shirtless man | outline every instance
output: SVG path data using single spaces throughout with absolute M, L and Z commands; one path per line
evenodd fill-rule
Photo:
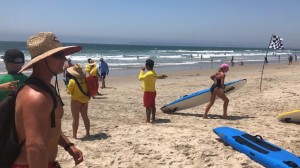
M 81 151 L 74 146 L 61 130 L 61 119 L 63 115 L 63 105 L 58 93 L 56 97 L 57 101 L 57 107 L 55 110 L 55 127 L 51 129 L 51 118 L 50 114 L 54 105 L 50 94 L 36 86 L 32 85 L 26 85 L 18 94 L 16 102 L 16 126 L 19 142 L 26 140 L 22 148 L 22 151 L 12 167 L 13 168 L 56 168 L 60 165 L 56 162 L 56 158 L 58 150 L 58 145 L 64 148 L 74 159 L 76 166 L 83 161 L 83 156 Z M 30 77 L 35 77 L 40 79 L 52 89 L 54 94 L 56 95 L 56 91 L 54 87 L 51 86 L 51 79 L 58 74 L 63 72 L 63 65 L 66 60 L 65 56 L 75 53 L 81 50 L 81 47 L 77 46 L 71 46 L 63 47 L 54 34 L 50 32 L 42 32 L 32 36 L 28 39 L 27 44 L 31 57 L 31 61 L 24 65 L 20 71 L 20 72 L 33 67 L 33 71 Z

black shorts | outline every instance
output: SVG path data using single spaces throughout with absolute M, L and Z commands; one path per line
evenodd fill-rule
M 106 73 L 101 73 L 101 78 L 104 79 L 105 79 L 107 73 L 105 72 Z

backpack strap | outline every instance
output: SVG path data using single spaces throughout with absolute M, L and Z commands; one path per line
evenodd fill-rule
M 76 78 L 74 76 L 73 78 L 79 89 L 85 96 L 89 97 L 88 93 L 85 93 L 82 88 L 80 84 Z
M 51 115 L 51 128 L 54 128 L 55 126 L 55 110 L 57 106 L 57 100 L 55 94 L 54 94 L 52 89 L 40 79 L 35 77 L 31 77 L 27 79 L 24 83 L 26 85 L 27 85 L 31 84 L 36 86 L 42 89 L 43 90 L 44 90 L 51 95 L 53 102 L 53 108 L 50 115 Z

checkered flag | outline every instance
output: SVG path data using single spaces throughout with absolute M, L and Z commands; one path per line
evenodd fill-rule
M 276 49 L 284 49 L 282 42 L 283 39 L 278 36 L 274 35 L 272 35 L 272 38 L 269 48 Z

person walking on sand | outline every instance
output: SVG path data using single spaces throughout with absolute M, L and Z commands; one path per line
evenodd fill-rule
M 100 75 L 100 79 L 102 80 L 102 84 L 101 88 L 106 88 L 106 84 L 105 81 L 106 77 L 109 73 L 109 67 L 107 63 L 105 62 L 103 58 L 100 58 L 100 62 L 98 67 L 98 71 Z
M 141 81 L 143 81 L 143 89 L 144 93 L 143 98 L 144 107 L 146 108 L 146 123 L 150 123 L 150 116 L 153 123 L 154 121 L 155 123 L 156 108 L 155 103 L 156 93 L 155 82 L 156 84 L 157 75 L 153 68 L 154 68 L 154 61 L 150 59 L 147 59 L 145 65 L 146 66 L 141 69 L 138 79 Z M 147 72 L 145 74 L 145 68 L 147 69 Z
M 81 114 L 84 124 L 86 131 L 86 137 L 90 137 L 90 121 L 88 115 L 88 104 L 90 99 L 87 95 L 87 87 L 85 79 L 85 75 L 82 69 L 82 65 L 80 64 L 75 64 L 74 66 L 67 69 L 67 74 L 68 72 L 71 76 L 67 89 L 67 94 L 71 94 L 71 109 L 73 121 L 72 125 L 73 129 L 73 138 L 77 139 L 77 132 L 79 125 L 79 114 Z
M 234 64 L 234 56 L 232 56 L 231 61 L 231 65 L 233 68 Z
M 229 68 L 229 65 L 224 63 L 222 63 L 217 73 L 213 75 L 210 77 L 214 82 L 210 89 L 211 92 L 210 101 L 206 107 L 205 112 L 203 116 L 204 119 L 208 118 L 208 113 L 213 104 L 214 104 L 216 97 L 217 96 L 224 101 L 223 108 L 223 118 L 226 119 L 227 117 L 227 108 L 229 103 L 229 99 L 227 97 L 224 93 L 223 89 L 225 88 L 224 84 L 225 80 L 225 73 L 228 72 Z
M 17 49 L 10 49 L 6 51 L 4 56 L 1 56 L 1 57 L 4 61 L 7 72 L 7 74 L 0 76 L 0 84 L 4 84 L 2 86 L 3 89 L 0 90 L 0 101 L 1 101 L 9 94 L 10 90 L 15 89 L 11 86 L 15 86 L 16 89 L 17 87 L 17 85 L 21 85 L 28 77 L 22 73 L 18 73 L 20 69 L 21 69 L 25 62 L 25 58 L 23 52 Z M 9 84 L 8 82 L 11 82 L 13 81 L 17 81 L 12 83 Z
M 95 83 L 96 83 L 96 87 L 95 85 L 96 88 L 92 88 L 96 90 L 96 94 L 99 95 L 101 95 L 98 90 L 99 90 L 98 74 L 98 69 L 96 65 L 96 64 L 93 59 L 89 58 L 88 60 L 88 64 L 87 64 L 85 69 L 86 71 L 86 77 L 90 79 L 87 79 L 88 81 L 93 80 L 90 82 Z M 95 98 L 94 95 L 93 98 Z
M 264 59 L 264 63 L 267 64 L 268 62 L 267 56 L 265 56 Z
M 29 78 L 34 78 L 49 87 L 54 93 L 50 94 L 46 91 L 32 84 L 25 85 L 21 91 L 17 94 L 15 109 L 15 116 L 17 136 L 19 142 L 25 141 L 20 153 L 12 168 L 56 168 L 60 167 L 56 160 L 58 152 L 58 145 L 64 148 L 74 160 L 76 165 L 80 164 L 83 160 L 83 155 L 81 151 L 66 137 L 62 130 L 62 117 L 64 113 L 63 107 L 63 103 L 60 97 L 57 82 L 57 74 L 63 73 L 63 65 L 66 60 L 65 56 L 81 51 L 81 46 L 67 46 L 63 47 L 57 37 L 51 32 L 40 32 L 30 37 L 27 41 L 27 46 L 32 59 L 18 72 L 22 72 L 30 68 L 33 68 L 32 73 Z M 50 83 L 54 75 L 56 78 L 55 87 Z M 53 100 L 53 95 L 56 95 Z
M 65 78 L 64 81 L 64 82 L 66 86 L 66 88 L 69 82 L 69 78 L 66 74 L 66 69 L 75 65 L 73 64 L 71 58 L 68 58 L 66 62 L 64 63 L 63 70 L 63 77 Z
M 288 59 L 289 61 L 288 65 L 291 65 L 293 60 L 292 54 L 291 56 L 290 54 Z

